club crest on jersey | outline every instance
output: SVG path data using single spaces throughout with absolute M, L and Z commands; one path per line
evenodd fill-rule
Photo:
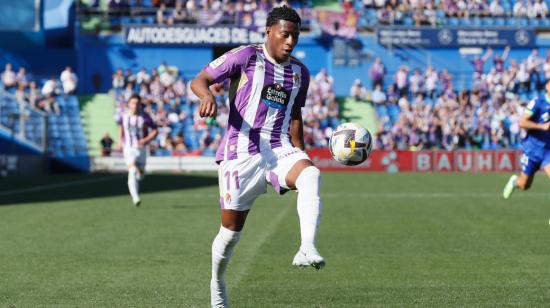
M 268 85 L 263 88 L 261 95 L 262 101 L 268 106 L 277 109 L 285 109 L 290 99 L 290 95 L 288 91 L 279 83 Z
M 213 61 L 209 64 L 212 69 L 214 69 L 216 68 L 225 62 L 227 57 L 226 55 L 223 55 Z

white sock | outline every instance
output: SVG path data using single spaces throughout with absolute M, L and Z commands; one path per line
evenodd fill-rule
M 240 232 L 232 231 L 222 226 L 220 226 L 219 232 L 215 238 L 212 245 L 212 268 L 211 291 L 211 307 L 227 307 L 228 305 L 224 282 L 224 275 L 232 254 L 233 249 L 237 243 L 240 237 Z
M 139 184 L 137 178 L 137 174 L 138 172 L 136 167 L 130 167 L 129 171 L 128 172 L 128 185 L 131 196 L 134 202 L 139 199 Z
M 309 166 L 301 172 L 296 181 L 296 187 L 298 191 L 297 206 L 298 215 L 299 215 L 301 235 L 301 249 L 314 248 L 318 226 L 320 222 L 322 207 L 319 191 L 320 181 L 320 173 L 319 169 L 313 166 Z

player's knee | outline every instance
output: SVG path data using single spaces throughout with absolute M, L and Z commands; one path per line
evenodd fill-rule
M 301 172 L 296 181 L 296 186 L 300 191 L 300 186 L 306 185 L 310 185 L 313 183 L 319 183 L 321 174 L 319 169 L 317 167 L 313 166 L 309 166 L 304 169 Z

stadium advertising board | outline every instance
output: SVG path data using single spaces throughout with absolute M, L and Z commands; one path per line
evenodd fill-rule
M 455 151 L 373 151 L 366 162 L 358 166 L 351 167 L 342 165 L 333 160 L 328 150 L 324 149 L 313 149 L 307 151 L 309 155 L 317 166 L 324 170 L 347 171 L 364 171 L 387 172 L 391 173 L 398 172 L 508 172 L 517 171 L 520 165 L 517 161 L 521 155 L 521 152 L 510 150 L 486 151 L 469 151 L 465 150 Z
M 190 26 L 175 26 L 171 27 L 163 26 L 137 26 L 129 26 L 124 29 L 124 36 L 126 44 L 133 45 L 149 45 L 153 46 L 160 45 L 171 45 L 175 46 L 190 45 L 232 45 L 253 44 L 262 43 L 264 40 L 264 33 L 245 28 L 235 27 L 222 27 Z
M 473 28 L 443 28 L 435 29 L 431 28 L 425 29 L 400 27 L 396 28 L 387 27 L 389 28 L 379 28 L 377 31 L 377 37 L 379 44 L 387 46 L 393 45 L 400 46 L 409 46 L 431 48 L 450 48 L 473 47 L 502 47 L 509 46 L 519 48 L 523 48 L 534 47 L 535 41 L 535 33 L 533 29 L 495 29 Z
M 511 150 L 483 151 L 469 151 L 465 150 L 451 151 L 373 151 L 368 159 L 363 164 L 356 166 L 344 166 L 333 159 L 328 149 L 311 149 L 306 152 L 316 165 L 323 170 L 342 171 L 366 171 L 396 173 L 401 172 L 511 172 L 518 171 L 521 166 L 519 162 L 522 152 Z M 167 172 L 212 171 L 217 170 L 218 166 L 212 157 L 194 156 L 174 156 L 170 157 L 148 157 L 147 172 Z M 123 157 L 97 157 L 91 158 L 91 172 L 126 172 L 127 170 Z M 2 165 L 2 159 L 0 155 L 0 168 Z

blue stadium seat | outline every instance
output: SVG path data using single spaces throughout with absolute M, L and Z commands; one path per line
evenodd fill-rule
M 506 23 L 505 19 L 500 17 L 501 18 L 495 18 L 494 21 L 495 26 L 504 26 Z
M 519 24 L 518 19 L 514 18 L 511 18 L 507 19 L 507 25 L 510 26 L 517 26 Z
M 472 26 L 473 24 L 472 20 L 468 18 L 460 18 L 459 21 L 460 21 L 460 25 L 465 26 Z
M 523 27 L 528 26 L 529 22 L 528 23 L 528 19 L 522 18 L 518 20 L 518 25 Z
M 414 24 L 414 20 L 412 19 L 413 18 L 407 17 L 403 19 L 403 24 L 407 26 L 412 26 Z
M 538 27 L 541 23 L 539 19 L 534 18 L 532 19 L 528 19 L 528 25 L 534 27 Z
M 481 19 L 481 24 L 484 26 L 493 26 L 495 22 L 496 21 L 492 18 L 485 18 Z

